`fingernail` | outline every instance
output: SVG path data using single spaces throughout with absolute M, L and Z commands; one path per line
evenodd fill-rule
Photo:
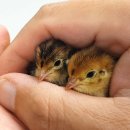
M 12 83 L 10 82 L 6 79 L 0 79 L 0 104 L 9 110 L 12 111 L 14 110 L 15 102 L 16 90 Z

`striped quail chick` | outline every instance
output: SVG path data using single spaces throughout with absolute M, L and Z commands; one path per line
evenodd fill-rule
M 33 65 L 33 69 L 30 70 L 31 75 L 38 77 L 42 82 L 42 80 L 47 81 L 56 84 L 60 86 L 64 86 L 67 82 L 68 81 L 68 77 L 67 64 L 68 60 L 72 55 L 74 53 L 78 50 L 71 47 L 72 46 L 67 45 L 63 42 L 59 40 L 51 39 L 53 40 L 48 40 L 44 42 L 43 42 L 36 48 L 35 55 L 35 59 Z

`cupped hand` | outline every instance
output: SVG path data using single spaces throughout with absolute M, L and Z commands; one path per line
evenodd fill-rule
M 54 130 L 86 130 L 84 129 L 95 130 L 99 129 L 102 130 L 113 130 L 118 128 L 119 130 L 129 129 L 130 117 L 129 110 L 130 104 L 130 98 L 126 96 L 127 97 L 118 97 L 110 98 L 94 97 L 86 95 L 73 91 L 65 91 L 64 88 L 55 85 L 50 83 L 44 82 L 40 82 L 34 78 L 30 76 L 24 74 L 16 73 L 13 73 L 2 76 L 0 82 L 0 103 L 5 107 L 14 113 L 17 117 L 23 121 L 23 123 L 27 125 L 30 130 L 49 130 L 47 129 Z M 126 92 L 130 93 L 130 89 Z
M 115 68 L 112 79 L 110 91 L 112 98 L 100 98 L 83 95 L 72 91 L 67 92 L 63 89 L 49 83 L 42 82 L 40 84 L 36 79 L 26 75 L 16 74 L 8 74 L 1 77 L 1 90 L 0 92 L 4 93 L 0 101 L 5 107 L 13 112 L 31 129 L 39 130 L 44 128 L 45 129 L 90 129 L 117 129 L 116 127 L 123 129 L 129 128 L 130 118 L 130 109 L 129 111 L 130 103 L 130 85 L 129 81 L 130 77 L 129 66 L 130 62 L 129 57 L 129 48 L 130 44 L 129 41 L 130 29 L 129 25 L 130 19 L 130 4 L 129 0 L 121 1 L 122 0 L 98 1 L 94 0 L 92 1 L 72 1 L 44 6 L 38 12 L 26 25 L 15 39 L 10 47 L 4 52 L 0 58 L 1 63 L 0 66 L 0 75 L 4 74 L 8 72 L 25 72 L 25 69 L 28 64 L 33 58 L 34 50 L 37 45 L 42 41 L 53 37 L 57 39 L 60 39 L 71 45 L 79 47 L 83 47 L 93 43 L 107 51 L 121 56 Z M 2 100 L 4 99 L 11 99 L 9 100 Z M 11 89 L 11 92 L 7 91 Z M 3 86 L 9 86 L 7 87 L 2 87 Z

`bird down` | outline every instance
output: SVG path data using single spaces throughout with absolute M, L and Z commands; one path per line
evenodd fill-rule
M 112 74 L 114 68 L 115 62 L 114 58 L 105 52 L 98 48 L 94 46 L 90 46 L 92 47 L 88 47 L 79 51 L 72 56 L 68 63 L 68 71 L 69 77 L 68 82 L 66 86 L 66 89 L 72 89 L 79 92 L 90 95 L 97 96 L 108 96 L 109 85 Z
M 52 39 L 41 43 L 36 49 L 35 54 L 35 58 L 33 62 L 33 69 L 31 69 L 30 74 L 37 77 L 41 82 L 42 80 L 47 81 L 56 84 L 60 86 L 65 86 L 66 90 L 72 89 L 78 92 L 90 95 L 97 96 L 108 96 L 109 86 L 112 75 L 113 70 L 116 62 L 114 57 L 102 50 L 94 46 L 91 46 L 80 50 L 73 48 L 70 46 L 59 40 Z

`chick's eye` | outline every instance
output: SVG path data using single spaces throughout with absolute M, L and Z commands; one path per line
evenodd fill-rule
M 57 60 L 54 64 L 54 66 L 60 66 L 61 62 L 61 60 Z
M 96 72 L 95 71 L 91 71 L 87 73 L 86 78 L 91 78 L 95 76 Z

